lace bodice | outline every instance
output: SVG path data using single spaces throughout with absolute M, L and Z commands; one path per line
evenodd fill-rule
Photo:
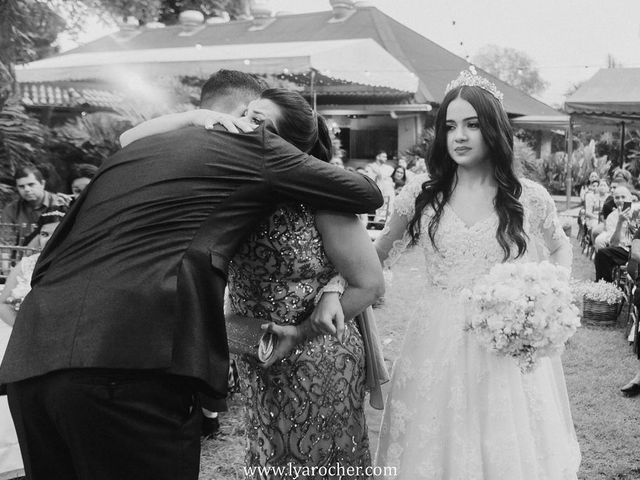
M 424 210 L 421 225 L 419 245 L 424 251 L 426 263 L 427 282 L 432 286 L 447 290 L 468 287 L 475 279 L 489 271 L 493 265 L 503 261 L 504 253 L 496 238 L 498 218 L 495 213 L 468 226 L 461 220 L 453 209 L 447 204 L 443 212 L 435 238 L 436 248 L 432 245 L 427 230 L 433 210 L 429 207 Z M 522 194 L 520 200 L 523 205 L 525 214 L 524 229 L 528 237 L 527 253 L 517 261 L 538 261 L 548 257 L 550 253 L 564 245 L 570 245 L 558 219 L 554 201 L 543 187 L 527 179 L 522 179 Z M 421 186 L 428 179 L 427 175 L 418 175 L 400 193 L 394 202 L 394 213 L 376 244 L 377 249 L 388 256 L 384 265 L 389 268 L 409 243 L 407 224 L 414 214 L 415 200 L 421 190 Z

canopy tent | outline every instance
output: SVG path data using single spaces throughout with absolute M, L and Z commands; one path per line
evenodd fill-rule
M 614 68 L 612 69 L 601 69 L 595 75 L 580 86 L 565 102 L 565 111 L 574 119 L 580 119 L 592 121 L 599 123 L 614 123 L 618 124 L 622 122 L 640 124 L 640 68 Z
M 552 129 L 568 129 L 570 117 L 566 115 L 557 114 L 559 115 L 528 115 L 517 117 L 510 119 L 512 124 L 523 128 Z
M 565 110 L 570 116 L 568 138 L 572 141 L 573 135 L 573 127 L 578 123 L 586 123 L 604 125 L 618 125 L 621 131 L 621 143 L 620 148 L 621 158 L 624 158 L 624 149 L 625 129 L 629 126 L 640 126 L 640 68 L 614 68 L 599 70 L 593 77 L 585 82 L 570 96 L 565 101 Z M 568 158 L 571 158 L 573 142 L 568 141 Z M 571 186 L 567 184 L 567 200 Z
M 191 48 L 156 48 L 116 51 L 66 54 L 37 61 L 16 68 L 18 82 L 35 82 L 69 80 L 105 79 L 116 81 L 123 76 L 139 75 L 147 77 L 188 75 L 208 77 L 210 73 L 222 68 L 239 70 L 260 74 L 302 73 L 314 70 L 326 76 L 360 84 L 386 87 L 413 93 L 417 91 L 419 81 L 417 76 L 403 65 L 372 39 L 359 39 L 259 44 L 218 45 L 208 46 L 196 44 Z

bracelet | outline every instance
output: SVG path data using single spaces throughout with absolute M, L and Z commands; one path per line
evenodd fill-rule
M 344 292 L 346 288 L 346 280 L 339 274 L 334 277 L 322 288 L 318 292 L 314 300 L 314 304 L 317 305 L 320 301 L 324 293 L 338 293 L 340 298 Z

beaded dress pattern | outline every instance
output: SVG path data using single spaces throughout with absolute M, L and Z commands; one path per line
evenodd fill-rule
M 359 466 L 365 467 L 371 464 L 367 431 L 364 413 L 365 379 L 363 340 L 354 321 L 348 321 L 342 346 L 333 336 L 325 335 L 302 344 L 287 357 L 266 370 L 244 357 L 239 363 L 240 377 L 240 391 L 246 406 L 248 449 L 246 456 L 246 466 L 296 466 L 300 467 Z M 337 273 L 326 256 L 313 214 L 308 208 L 299 205 L 282 207 L 255 230 L 241 247 L 231 263 L 229 273 L 229 306 L 233 313 L 254 318 L 261 323 L 272 321 L 282 324 L 298 324 L 313 311 L 315 294 Z M 278 478 L 295 478 L 286 474 Z

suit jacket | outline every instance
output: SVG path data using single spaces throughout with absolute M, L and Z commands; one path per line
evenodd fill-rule
M 107 160 L 67 214 L 42 253 L 32 279 L 32 290 L 22 304 L 0 370 L 0 383 L 5 384 L 66 368 L 91 368 L 155 369 L 199 379 L 202 390 L 216 398 L 226 394 L 228 355 L 223 310 L 227 266 L 242 238 L 279 203 L 296 200 L 318 208 L 351 212 L 368 212 L 382 204 L 382 196 L 372 180 L 309 157 L 278 137 L 267 125 L 252 133 L 241 135 L 192 127 L 136 141 Z

